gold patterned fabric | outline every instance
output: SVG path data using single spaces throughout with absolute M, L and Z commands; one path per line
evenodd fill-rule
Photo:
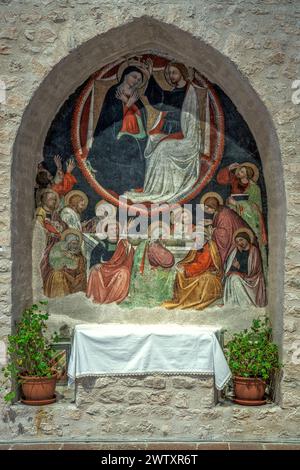
M 174 297 L 172 301 L 163 302 L 163 306 L 168 309 L 180 308 L 183 309 L 192 308 L 200 311 L 218 299 L 222 297 L 223 292 L 222 283 L 222 269 L 221 260 L 216 245 L 214 241 L 209 241 L 208 245 L 210 260 L 209 266 L 207 270 L 195 276 L 187 276 L 186 270 L 183 272 L 179 272 L 176 276 L 174 288 Z M 197 251 L 193 250 L 179 263 L 184 267 L 194 262 L 198 253 L 199 265 L 201 262 L 201 257 Z

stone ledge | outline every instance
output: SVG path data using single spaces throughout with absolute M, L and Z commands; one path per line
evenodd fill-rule
M 215 404 L 212 409 L 215 409 L 220 411 L 223 410 L 230 409 L 231 412 L 235 413 L 239 413 L 248 412 L 248 414 L 255 414 L 257 411 L 261 414 L 265 414 L 279 412 L 285 410 L 280 406 L 275 403 L 269 403 L 265 405 L 261 406 L 257 406 L 247 407 L 236 404 L 228 399 L 223 400 Z M 31 407 L 20 402 L 15 403 L 9 407 L 12 410 L 17 413 L 21 412 L 25 410 L 31 410 L 35 412 L 39 410 L 51 411 L 52 410 L 59 413 L 59 411 L 76 411 L 80 410 L 80 406 L 77 405 L 73 400 L 69 402 L 59 400 L 52 404 L 40 406 L 41 407 Z M 129 408 L 134 410 L 134 405 Z M 109 403 L 107 404 L 113 405 L 113 403 Z M 130 390 L 127 394 L 130 395 Z M 92 404 L 97 405 L 97 402 Z M 152 403 L 154 405 L 158 403 Z
M 220 450 L 271 450 L 300 450 L 300 442 L 294 443 L 285 442 L 281 443 L 269 442 L 265 443 L 251 442 L 176 442 L 173 443 L 169 442 L 133 442 L 80 442 L 66 442 L 54 443 L 56 442 L 40 443 L 18 443 L 0 444 L 0 450 L 72 450 L 96 450 L 100 451 L 113 450 L 175 450 L 179 451 L 184 450 L 213 450 L 211 451 Z
M 58 412 L 61 410 L 62 411 L 75 411 L 79 410 L 75 403 L 70 403 L 60 402 L 58 401 L 52 404 L 40 406 L 32 406 L 24 404 L 20 402 L 15 403 L 9 407 L 9 408 L 17 413 L 26 410 L 31 410 L 35 412 L 39 410 L 43 410 L 47 411 L 54 410 Z

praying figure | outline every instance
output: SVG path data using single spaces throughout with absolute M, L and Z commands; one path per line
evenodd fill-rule
M 144 105 L 139 96 L 139 89 L 143 86 L 146 76 L 142 66 L 129 65 L 122 71 L 120 66 L 118 83 L 114 85 L 107 91 L 93 137 L 93 142 L 87 157 L 88 162 L 95 173 L 95 177 L 100 184 L 117 195 L 133 188 L 143 187 L 145 172 L 144 150 L 147 142 L 146 125 L 146 111 Z
M 232 209 L 245 220 L 256 235 L 259 245 L 265 272 L 267 265 L 267 255 L 266 251 L 267 239 L 267 232 L 262 211 L 262 206 L 261 191 L 257 182 L 259 177 L 259 172 L 257 166 L 250 162 L 245 162 L 241 163 L 234 163 L 220 170 L 217 176 L 217 183 L 231 186 L 231 195 L 227 201 L 228 206 Z
M 37 207 L 40 205 L 41 195 L 46 188 L 51 189 L 56 192 L 61 199 L 65 195 L 72 190 L 73 186 L 77 183 L 77 180 L 72 173 L 75 167 L 75 163 L 73 159 L 66 160 L 66 170 L 64 173 L 63 168 L 62 159 L 59 155 L 55 155 L 53 158 L 56 168 L 56 172 L 54 176 L 49 172 L 44 163 L 45 162 L 40 162 L 38 166 L 38 172 L 36 176 L 35 198 Z
M 200 122 L 199 104 L 195 88 L 190 80 L 187 68 L 182 63 L 170 62 L 165 69 L 165 76 L 168 83 L 172 86 L 172 90 L 164 90 L 151 75 L 145 93 L 151 106 L 160 111 L 158 119 L 150 131 L 144 154 L 146 165 L 145 179 L 142 191 L 127 191 L 124 196 L 133 202 L 175 202 L 182 198 L 189 193 L 199 178 L 200 170 L 201 129 Z M 149 67 L 149 74 L 153 69 Z
M 228 257 L 225 268 L 224 304 L 234 305 L 238 305 L 243 307 L 248 306 L 264 307 L 267 303 L 266 290 L 264 277 L 261 258 L 259 250 L 253 243 L 253 235 L 250 230 L 240 229 L 235 232 L 234 237 L 235 247 Z

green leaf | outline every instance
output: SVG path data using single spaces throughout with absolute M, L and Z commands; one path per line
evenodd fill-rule
M 42 311 L 39 305 L 34 304 L 30 307 L 24 310 L 18 324 L 16 324 L 16 333 L 8 336 L 7 352 L 8 356 L 8 364 L 2 370 L 5 378 L 4 383 L 10 379 L 14 379 L 18 381 L 20 374 L 36 376 L 51 376 L 53 373 L 53 367 L 52 358 L 55 353 L 55 350 L 50 343 L 58 340 L 58 336 L 55 332 L 53 336 L 55 341 L 47 337 L 47 321 L 49 317 L 48 313 Z M 5 395 L 4 399 L 9 402 L 14 396 L 14 391 L 9 394 Z M 42 301 L 38 303 L 45 306 L 47 301 Z
M 9 402 L 13 400 L 16 396 L 16 393 L 13 391 L 10 392 L 4 396 L 4 400 L 7 402 Z
M 278 348 L 276 344 L 272 342 L 272 331 L 268 317 L 258 318 L 253 320 L 250 329 L 245 329 L 238 333 L 234 333 L 231 340 L 226 343 L 225 350 L 225 354 L 228 360 L 229 365 L 232 371 L 236 375 L 240 375 L 246 377 L 261 377 L 266 380 L 270 378 L 271 374 L 275 371 L 280 369 L 283 366 L 279 360 Z

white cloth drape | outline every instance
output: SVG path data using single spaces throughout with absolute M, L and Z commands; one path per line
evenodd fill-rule
M 183 139 L 166 139 L 166 134 L 150 134 L 148 140 L 144 155 L 146 160 L 146 170 L 144 186 L 142 193 L 131 191 L 127 192 L 123 195 L 135 203 L 144 201 L 157 202 L 175 202 L 182 198 L 190 192 L 199 177 L 200 169 L 201 131 L 199 112 L 199 105 L 197 96 L 194 86 L 190 85 L 186 93 L 181 113 L 181 126 L 184 137 Z
M 216 388 L 221 390 L 231 377 L 231 373 L 216 335 L 217 329 L 210 327 L 200 327 L 193 325 L 184 325 L 164 324 L 150 325 L 120 324 L 90 324 L 88 325 L 76 325 L 74 333 L 74 337 L 68 371 L 70 382 L 74 381 L 77 377 L 108 375 L 145 375 L 153 373 L 168 374 L 181 374 L 214 375 Z

